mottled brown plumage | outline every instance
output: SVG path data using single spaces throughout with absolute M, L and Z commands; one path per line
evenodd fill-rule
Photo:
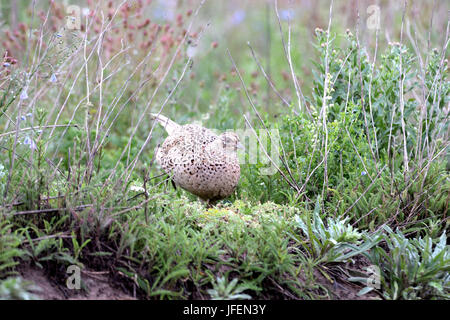
M 237 155 L 237 148 L 242 146 L 236 133 L 228 132 L 218 135 L 208 129 L 195 124 L 179 125 L 164 116 L 152 114 L 152 118 L 159 122 L 166 129 L 168 136 L 157 151 L 156 159 L 165 172 L 170 175 L 175 184 L 206 201 L 219 200 L 230 196 L 237 186 L 240 175 L 240 168 Z

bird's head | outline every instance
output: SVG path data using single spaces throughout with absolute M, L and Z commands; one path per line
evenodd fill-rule
M 236 152 L 238 148 L 239 149 L 244 149 L 244 147 L 240 142 L 239 136 L 236 133 L 232 132 L 225 132 L 220 135 L 219 138 L 223 148 L 227 151 L 230 152 Z

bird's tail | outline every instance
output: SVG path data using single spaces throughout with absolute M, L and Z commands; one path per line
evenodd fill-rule
M 151 117 L 154 121 L 155 120 L 164 127 L 169 135 L 170 135 L 181 128 L 181 126 L 176 123 L 168 118 L 160 114 L 153 114 L 152 112 Z

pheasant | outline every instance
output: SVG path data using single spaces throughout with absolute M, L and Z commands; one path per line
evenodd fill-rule
M 231 195 L 237 186 L 240 176 L 240 168 L 237 155 L 237 148 L 243 148 L 237 135 L 232 132 L 226 132 L 219 135 L 204 127 L 194 124 L 180 125 L 162 115 L 152 114 L 152 118 L 164 127 L 168 136 L 159 148 L 156 154 L 156 161 L 171 178 L 175 185 L 184 189 L 197 196 L 207 203 L 225 198 Z

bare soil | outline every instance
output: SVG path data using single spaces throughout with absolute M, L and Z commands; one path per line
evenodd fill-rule
M 17 269 L 21 277 L 37 286 L 41 290 L 33 292 L 42 299 L 47 300 L 136 300 L 140 297 L 130 293 L 117 277 L 113 277 L 109 271 L 95 271 L 88 268 L 81 271 L 81 289 L 70 289 L 66 287 L 65 279 L 59 279 L 52 276 L 44 270 L 32 265 L 23 265 Z M 380 296 L 374 291 L 362 296 L 356 295 L 364 287 L 359 284 L 347 281 L 349 274 L 342 274 L 339 268 L 335 268 L 331 267 L 327 272 L 332 279 L 327 278 L 315 269 L 314 273 L 317 283 L 323 287 L 327 288 L 329 299 L 338 300 L 369 300 L 380 299 Z M 352 263 L 348 263 L 346 270 L 361 270 L 367 263 L 362 257 Z M 265 297 L 268 299 L 296 299 L 295 296 L 273 295 L 273 293 Z M 194 294 L 191 298 L 196 299 L 208 299 L 208 297 L 203 295 L 192 287 Z
M 42 290 L 33 292 L 42 299 L 47 300 L 134 300 L 135 298 L 119 288 L 115 287 L 111 282 L 110 278 L 107 273 L 88 270 L 81 273 L 82 288 L 78 290 L 74 289 L 68 289 L 65 283 L 59 283 L 59 282 L 49 278 L 44 271 L 36 267 L 28 266 L 19 271 L 21 276 L 24 280 L 32 282 Z

